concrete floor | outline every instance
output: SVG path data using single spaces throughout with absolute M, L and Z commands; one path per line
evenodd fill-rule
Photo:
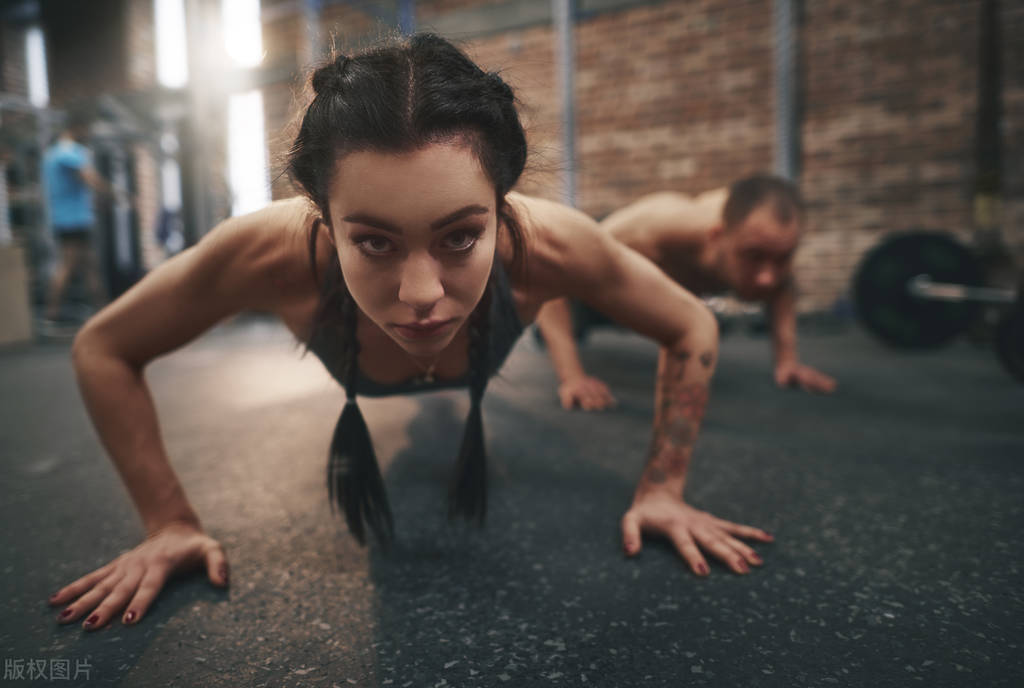
M 596 331 L 583 351 L 588 367 L 609 381 L 621 402 L 618 410 L 595 416 L 558 408 L 548 362 L 531 337 L 524 337 L 486 398 L 485 420 L 491 459 L 491 510 L 484 530 L 446 523 L 443 495 L 467 406 L 463 391 L 362 402 L 385 471 L 400 540 L 390 552 L 357 547 L 327 507 L 324 475 L 327 443 L 344 397 L 312 355 L 303 358 L 285 330 L 252 318 L 221 328 L 151 367 L 149 375 L 173 464 L 208 531 L 226 546 L 232 567 L 232 587 L 217 591 L 200 575 L 174 580 L 139 625 L 88 632 L 55 623 L 47 595 L 138 543 L 143 531 L 117 475 L 99 445 L 75 390 L 65 342 L 0 350 L 0 478 L 3 486 L 0 579 L 7 597 L 0 633 L 5 672 L 17 661 L 70 665 L 71 680 L 8 680 L 2 685 L 163 686 L 867 686 L 1020 686 L 1024 676 L 1024 536 L 1024 389 L 1001 370 L 992 352 L 962 344 L 918 356 L 889 351 L 859 332 L 803 337 L 804 358 L 840 378 L 840 392 L 828 399 L 772 387 L 768 341 L 738 333 L 724 339 L 712 400 L 689 479 L 687 500 L 720 516 L 774 531 L 776 543 L 758 546 L 766 565 L 743 578 L 713 564 L 709 579 L 695 579 L 668 546 L 651 541 L 633 561 L 622 557 L 617 528 L 648 444 L 655 346 L 620 331 Z

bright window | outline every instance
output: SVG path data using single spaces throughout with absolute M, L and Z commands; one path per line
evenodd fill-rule
M 225 47 L 228 53 L 240 67 L 251 67 L 261 63 L 263 55 L 260 12 L 260 0 L 223 0 L 222 10 Z
M 185 14 L 184 0 L 155 0 L 157 77 L 160 84 L 170 88 L 184 87 L 188 80 L 188 73 Z
M 228 104 L 228 153 L 229 175 L 232 197 L 232 214 L 236 215 L 258 210 L 270 201 L 268 164 L 265 137 L 262 91 L 253 90 L 248 92 L 231 94 Z
M 28 29 L 25 37 L 29 100 L 35 107 L 45 107 L 49 102 L 48 81 L 44 37 L 41 28 L 36 26 Z

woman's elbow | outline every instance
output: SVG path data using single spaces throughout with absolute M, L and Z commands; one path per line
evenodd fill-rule
M 95 318 L 86 323 L 76 334 L 73 340 L 71 348 L 71 360 L 74 371 L 79 380 L 88 376 L 90 372 L 99 368 L 105 368 L 109 363 L 114 362 L 138 369 L 142 367 L 134 365 L 122 356 L 117 354 L 100 327 L 98 327 Z
M 695 301 L 687 314 L 687 321 L 685 329 L 675 340 L 670 348 L 689 353 L 697 350 L 702 355 L 707 352 L 717 353 L 719 344 L 719 327 L 717 319 L 709 308 L 702 301 Z

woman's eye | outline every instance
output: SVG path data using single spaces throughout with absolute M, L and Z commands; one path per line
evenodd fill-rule
M 474 245 L 479 236 L 479 232 L 463 231 L 455 231 L 446 235 L 443 241 L 444 247 L 448 250 L 459 252 L 466 251 Z
M 356 240 L 357 245 L 368 254 L 375 255 L 382 255 L 391 251 L 393 247 L 392 241 L 380 236 L 366 236 Z

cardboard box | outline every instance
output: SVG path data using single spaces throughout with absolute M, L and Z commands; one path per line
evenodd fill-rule
M 29 279 L 24 260 L 24 254 L 21 248 L 14 244 L 0 245 L 0 345 L 31 341 L 33 333 L 29 291 Z

